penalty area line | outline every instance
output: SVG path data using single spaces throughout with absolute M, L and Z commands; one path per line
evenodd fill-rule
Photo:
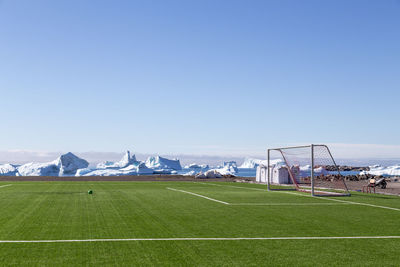
M 314 203 L 230 203 L 212 198 L 202 195 L 188 191 L 167 187 L 168 190 L 170 190 L 184 193 L 192 195 L 216 202 L 221 203 L 226 205 L 237 206 L 324 206 L 341 205 L 350 204 L 348 203 L 320 203 L 322 202 Z
M 392 210 L 396 211 L 400 211 L 400 209 L 398 208 L 389 207 L 385 206 L 377 205 L 366 203 L 356 202 L 352 201 L 342 200 L 330 198 L 318 197 L 314 197 L 310 195 L 300 194 L 301 193 L 287 192 L 280 191 L 278 192 L 283 193 L 297 195 L 306 197 L 310 197 L 325 200 L 333 201 L 343 203 L 351 204 L 355 205 L 359 205 L 377 208 Z
M 230 203 L 224 201 L 218 200 L 202 195 L 187 191 L 181 190 L 176 189 L 167 187 L 168 190 L 170 190 L 184 193 L 192 195 L 203 198 L 209 200 L 220 203 L 227 205 L 230 205 Z
M 229 187 L 233 188 L 244 189 L 260 191 L 267 192 L 267 189 L 258 188 L 250 187 L 246 187 L 238 186 L 228 185 L 216 184 L 208 182 L 195 182 L 193 183 L 202 184 L 215 186 L 224 187 Z
M 0 243 L 62 243 L 85 242 L 112 242 L 135 241 L 229 241 L 252 240 L 327 240 L 350 239 L 400 239 L 400 236 L 337 236 L 339 237 L 327 236 L 323 237 L 319 236 L 311 236 L 309 237 L 234 237 L 230 238 L 226 237 L 216 238 L 197 238 L 193 237 L 185 238 L 129 238 L 107 239 L 89 239 L 57 240 L 0 240 Z
M 9 187 L 7 186 L 12 186 L 12 184 L 6 184 L 8 185 L 4 185 L 0 186 L 0 188 Z

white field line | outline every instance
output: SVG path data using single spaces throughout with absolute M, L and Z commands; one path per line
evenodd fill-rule
M 107 239 L 83 239 L 61 240 L 0 240 L 0 243 L 61 243 L 84 242 L 108 242 L 131 241 L 229 241 L 252 240 L 323 240 L 346 239 L 400 239 L 400 236 L 339 236 L 335 237 L 329 236 L 312 236 L 308 237 L 231 237 L 233 238 L 225 237 L 197 238 L 193 237 L 185 238 L 129 238 Z
M 230 205 L 230 203 L 222 201 L 207 197 L 202 195 L 187 191 L 181 190 L 176 189 L 167 187 L 167 189 L 179 192 L 183 192 L 184 193 L 193 195 L 199 197 L 209 200 L 220 203 L 227 205 Z
M 8 185 L 4 185 L 0 186 L 0 188 L 11 186 L 13 185 L 11 184 L 6 184 Z
M 312 206 L 337 205 L 351 205 L 351 203 L 230 203 L 230 205 L 240 206 L 244 205 L 242 206 Z
M 385 209 L 397 211 L 400 211 L 400 209 L 398 208 L 389 207 L 385 206 L 370 204 L 344 200 L 335 199 L 328 197 L 314 197 L 310 195 L 306 195 L 298 193 L 292 192 L 287 192 L 279 191 L 280 193 L 284 193 L 302 196 L 307 197 L 311 197 L 319 199 L 333 201 L 338 202 L 351 204 L 355 205 L 359 205 L 372 207 Z
M 257 188 L 247 187 L 236 186 L 228 185 L 222 185 L 210 183 L 200 182 L 194 182 L 196 183 L 210 185 L 224 187 L 230 187 L 235 188 L 246 189 L 253 190 L 262 191 L 266 192 L 268 190 L 266 189 Z
M 223 201 L 204 196 L 204 195 L 197 194 L 189 191 L 180 190 L 172 188 L 167 187 L 167 189 L 180 192 L 189 194 L 207 199 L 213 201 L 221 203 L 226 205 L 241 206 L 241 205 L 246 206 L 309 206 L 318 205 L 316 206 L 323 205 L 338 205 L 349 204 L 347 203 L 320 203 L 322 202 L 316 203 L 230 203 Z
M 343 200 L 334 199 L 329 197 L 314 197 L 310 195 L 307 195 L 294 192 L 276 191 L 272 191 L 275 193 L 283 193 L 297 195 L 307 197 L 312 197 L 317 199 L 326 200 L 344 203 L 356 205 L 359 205 L 372 207 L 385 209 L 397 211 L 400 211 L 400 209 L 391 207 L 384 206 L 358 202 Z M 220 185 L 209 183 L 200 183 L 203 184 L 207 184 L 217 186 L 229 187 L 242 188 L 246 189 L 266 191 L 267 190 L 262 189 L 246 187 L 235 186 L 227 185 Z

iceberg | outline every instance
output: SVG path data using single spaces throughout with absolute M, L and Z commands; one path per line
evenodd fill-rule
M 153 174 L 154 172 L 154 171 L 146 166 L 144 162 L 137 162 L 135 163 L 130 165 L 124 168 L 120 169 L 122 171 L 134 171 L 137 173 L 135 174 L 142 175 Z
M 83 176 L 88 173 L 92 172 L 94 170 L 87 168 L 81 168 L 83 169 L 78 169 L 76 172 L 75 176 L 80 177 L 78 176 Z
M 303 165 L 305 166 L 295 167 L 297 168 L 300 175 L 300 177 L 307 177 L 311 175 L 311 165 Z M 325 175 L 329 173 L 326 169 L 322 167 L 317 167 L 319 168 L 314 168 L 314 171 L 315 175 Z
M 0 165 L 0 176 L 16 176 L 18 173 L 17 167 L 11 164 L 2 164 L 4 165 Z
M 190 171 L 181 175 L 185 176 L 194 176 L 196 173 L 196 171 L 192 170 L 194 171 Z
M 120 161 L 114 163 L 114 162 L 107 161 L 100 163 L 97 165 L 97 169 L 112 169 L 112 168 L 116 169 L 120 168 L 124 168 L 131 164 L 137 163 L 137 161 L 135 155 L 130 156 L 130 151 L 127 151 L 124 155 Z
M 202 178 L 220 178 L 226 175 L 231 176 L 236 176 L 239 170 L 238 169 L 235 161 L 227 161 L 229 162 L 224 162 L 223 167 L 209 170 L 204 173 L 200 173 L 195 177 Z
M 102 169 L 113 168 L 114 162 L 108 161 L 103 161 L 105 162 L 98 163 L 96 167 L 98 169 Z
M 59 176 L 66 175 L 75 175 L 76 171 L 79 169 L 87 168 L 90 164 L 85 160 L 78 157 L 69 151 L 68 153 L 61 155 L 55 162 L 56 165 L 60 168 L 59 175 Z
M 153 157 L 149 157 L 146 161 L 145 165 L 149 168 L 157 170 L 177 170 L 175 171 L 182 170 L 182 168 L 180 162 L 178 159 L 172 160 L 164 158 L 160 156 L 157 156 Z
M 229 162 L 224 162 L 223 167 L 222 169 L 225 170 L 229 171 L 231 173 L 236 173 L 238 172 L 237 163 L 234 161 L 227 161 Z
M 364 171 L 360 172 L 360 175 L 371 174 L 371 175 L 386 176 L 400 176 L 400 165 L 397 165 L 385 167 L 378 165 L 373 165 L 375 166 L 370 166 L 370 170 L 368 171 Z
M 17 168 L 19 175 L 24 176 L 58 176 L 60 171 L 60 167 L 56 164 L 55 163 L 57 162 L 52 162 L 48 163 L 29 163 L 22 165 Z
M 243 163 L 238 167 L 241 168 L 257 168 L 257 166 L 258 166 L 264 162 L 265 160 L 249 158 L 246 158 Z
M 195 163 L 194 163 L 187 165 L 183 168 L 186 169 L 208 169 L 209 167 L 209 165 L 205 164 L 200 165 Z
M 136 175 L 136 170 L 127 170 L 125 171 L 117 169 L 95 169 L 80 176 L 113 176 L 132 175 Z
M 114 167 L 113 168 L 99 169 L 94 169 L 94 170 L 86 168 L 87 169 L 79 169 L 76 174 L 76 176 L 112 176 L 133 175 L 146 175 L 153 174 L 154 170 L 151 169 L 146 166 L 144 162 L 135 161 L 134 162 L 123 168 L 118 169 Z
M 239 168 L 245 169 L 256 168 L 261 165 L 266 166 L 268 165 L 268 161 L 266 160 L 250 158 L 246 158 L 242 164 Z M 273 165 L 282 164 L 285 162 L 281 159 L 271 159 L 270 161 L 270 165 Z
M 55 176 L 70 175 L 74 175 L 78 169 L 87 168 L 89 164 L 86 160 L 80 158 L 70 152 L 62 155 L 54 161 L 46 163 L 28 163 L 17 167 L 18 172 L 19 173 L 15 175 L 28 176 Z

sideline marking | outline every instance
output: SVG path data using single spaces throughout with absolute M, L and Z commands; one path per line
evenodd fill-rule
M 4 185 L 0 186 L 0 188 L 11 186 L 13 185 L 11 184 L 7 184 L 9 185 Z
M 222 201 L 207 197 L 202 195 L 187 191 L 181 190 L 176 189 L 167 187 L 167 189 L 175 191 L 182 192 L 188 194 L 189 194 L 203 198 L 216 202 L 221 203 L 226 205 L 230 205 L 230 203 Z
M 107 242 L 130 241 L 229 241 L 252 240 L 321 240 L 344 239 L 400 239 L 400 236 L 349 236 L 335 237 L 327 236 L 325 237 L 312 236 L 308 237 L 243 237 L 223 238 L 225 237 L 217 238 L 192 238 L 194 237 L 186 238 L 130 238 L 122 239 L 124 238 L 114 239 L 89 239 L 61 240 L 0 240 L 0 243 L 59 243 L 82 242 Z

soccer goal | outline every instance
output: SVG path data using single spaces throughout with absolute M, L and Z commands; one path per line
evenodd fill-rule
M 326 145 L 319 145 L 311 144 L 311 145 L 288 147 L 268 149 L 267 181 L 268 190 L 294 190 L 311 193 L 312 196 L 350 196 L 344 177 L 341 173 L 329 149 Z

